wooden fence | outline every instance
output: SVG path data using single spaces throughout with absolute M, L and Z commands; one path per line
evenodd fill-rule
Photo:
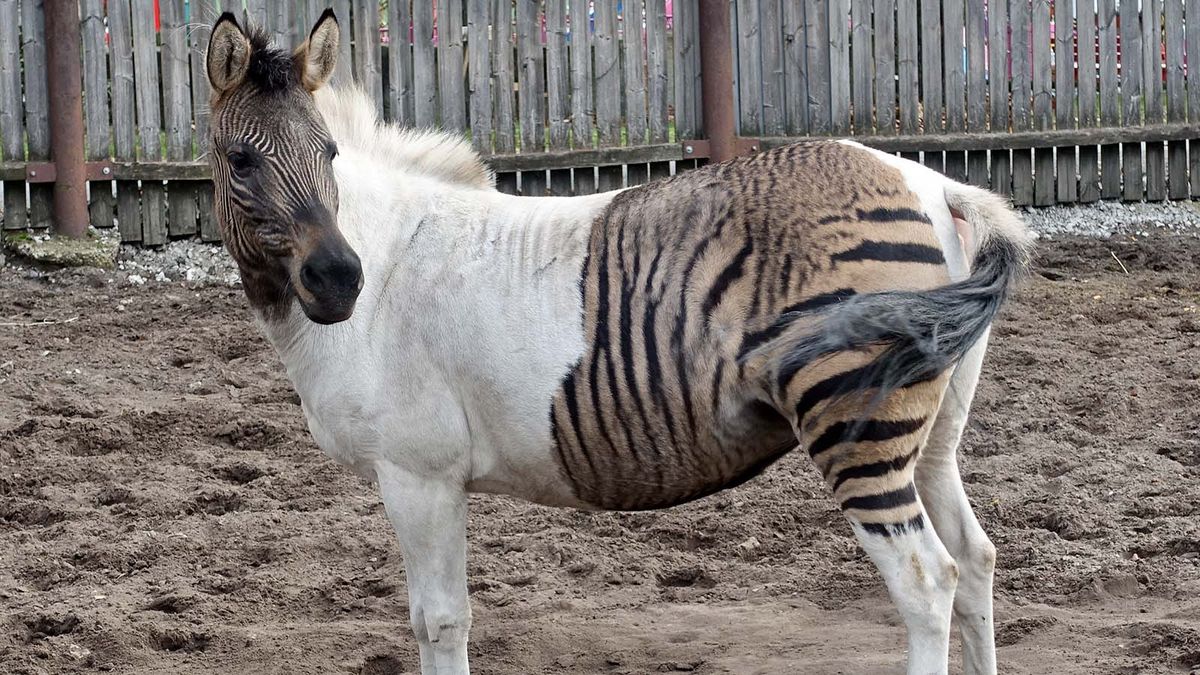
M 1200 0 L 732 0 L 734 83 L 726 93 L 735 100 L 739 131 L 758 149 L 810 136 L 849 137 L 923 162 L 949 175 L 1009 194 L 1018 205 L 1087 202 L 1099 199 L 1155 200 L 1200 197 Z M 705 163 L 697 0 L 332 0 L 344 32 L 335 83 L 356 80 L 372 95 L 385 119 L 465 133 L 496 170 L 500 189 L 525 194 L 583 194 L 637 184 Z M 123 240 L 155 246 L 180 235 L 218 239 L 205 160 L 208 86 L 202 62 L 210 25 L 222 9 L 245 13 L 288 49 L 300 41 L 328 2 L 247 0 L 80 0 L 87 159 L 92 160 L 90 208 L 93 225 L 119 228 Z M 0 175 L 5 229 L 48 226 L 52 218 L 45 72 L 46 54 L 42 0 L 0 0 Z

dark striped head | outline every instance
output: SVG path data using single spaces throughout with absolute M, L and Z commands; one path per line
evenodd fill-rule
M 207 72 L 212 85 L 210 162 L 213 170 L 214 198 L 225 244 L 239 266 L 248 297 L 257 308 L 268 313 L 281 313 L 295 297 L 308 317 L 318 323 L 334 323 L 350 318 L 363 281 L 360 260 L 337 229 L 338 192 L 332 164 L 338 150 L 315 106 L 312 93 L 325 84 L 334 71 L 340 30 L 332 10 L 327 10 L 312 28 L 309 38 L 292 53 L 273 48 L 264 30 L 243 30 L 231 12 L 221 15 L 213 29 L 207 54 Z

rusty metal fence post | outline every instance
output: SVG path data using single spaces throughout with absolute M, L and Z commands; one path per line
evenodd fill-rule
M 84 151 L 84 134 L 82 106 L 81 47 L 79 4 L 76 0 L 46 0 L 44 5 L 47 46 L 47 77 L 51 152 L 54 165 L 54 229 L 59 234 L 77 238 L 85 235 L 89 221 L 87 206 L 87 181 Z
M 701 99 L 704 129 L 709 145 L 709 156 L 711 162 L 723 162 L 737 155 L 733 97 L 732 43 L 729 0 L 699 0 L 699 40 L 702 90 Z

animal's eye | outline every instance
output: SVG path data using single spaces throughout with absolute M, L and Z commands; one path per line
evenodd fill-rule
M 327 146 L 326 151 L 328 157 L 330 161 L 331 161 L 338 156 L 339 152 L 336 142 L 330 141 Z
M 250 169 L 253 165 L 253 160 L 247 153 L 239 151 L 233 151 L 228 154 L 228 159 L 231 166 L 235 172 L 244 172 Z

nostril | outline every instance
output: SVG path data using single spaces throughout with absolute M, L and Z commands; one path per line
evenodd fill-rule
M 300 271 L 300 276 L 302 284 L 310 291 L 318 291 L 322 288 L 321 277 L 313 264 L 310 262 L 304 264 Z

